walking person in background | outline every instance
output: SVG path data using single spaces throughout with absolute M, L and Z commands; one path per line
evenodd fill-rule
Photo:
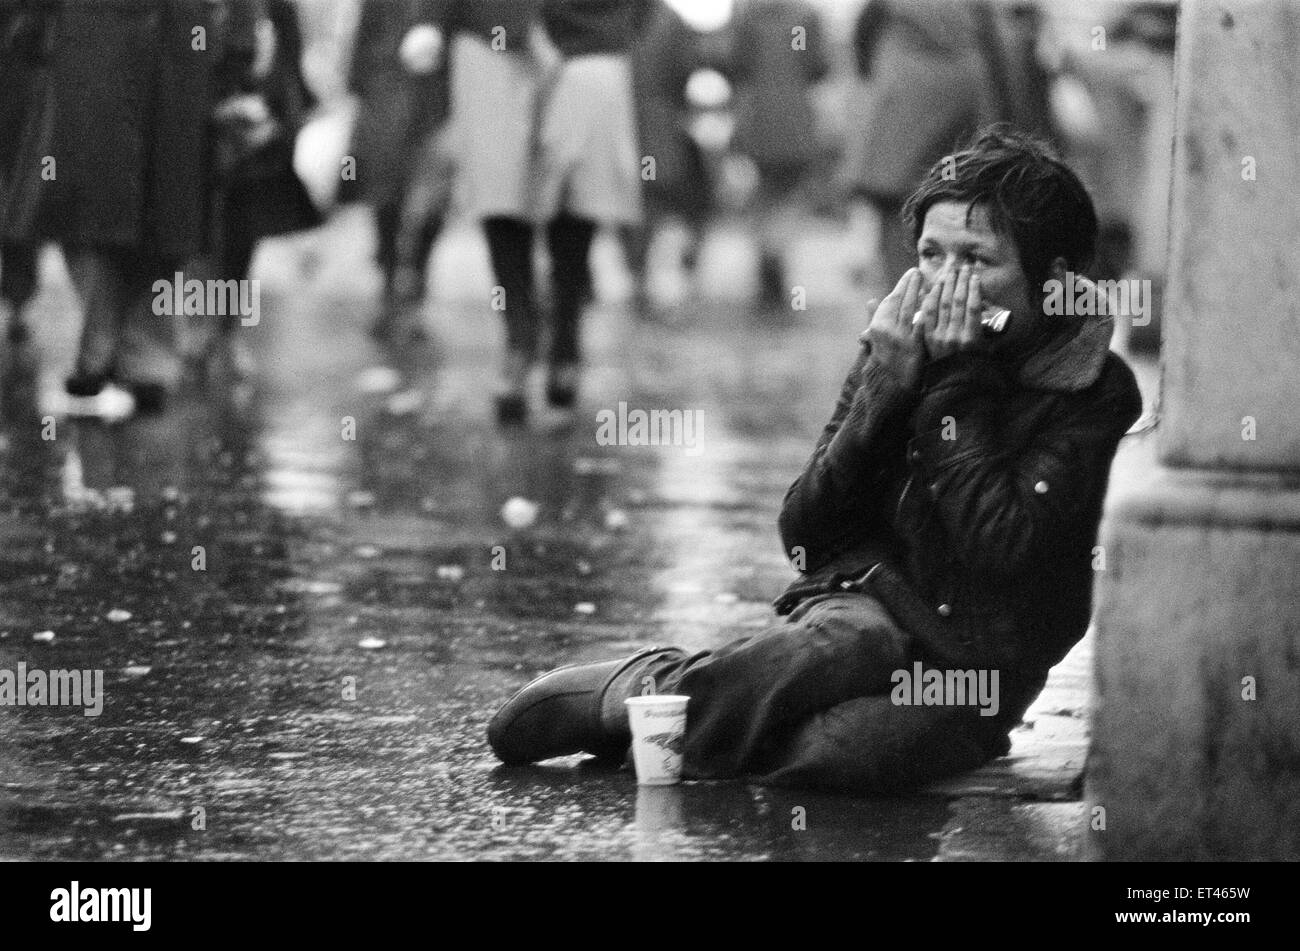
M 472 3 L 473 33 L 496 60 L 479 57 L 466 63 L 466 74 L 457 80 L 457 139 L 468 210 L 484 223 L 506 327 L 506 350 L 496 394 L 496 416 L 502 424 L 520 424 L 528 418 L 527 385 L 531 370 L 541 357 L 543 320 L 534 282 L 534 228 L 542 226 L 550 258 L 552 291 L 546 389 L 550 406 L 570 410 L 578 397 L 581 360 L 581 314 L 590 285 L 588 255 L 598 225 L 629 226 L 641 218 L 641 152 L 638 146 L 629 50 L 649 10 L 649 0 L 543 0 L 538 4 L 514 2 L 497 7 L 491 2 Z M 553 53 L 538 39 L 530 40 L 530 15 L 537 14 Z M 471 75 L 481 80 L 473 87 L 467 81 Z
M 934 163 L 951 152 L 978 127 L 1008 117 L 1005 63 L 993 11 L 987 0 L 868 0 L 854 32 L 859 74 L 869 80 L 869 101 L 851 149 L 856 167 L 848 173 L 857 198 L 870 202 L 878 214 L 880 250 L 886 281 L 894 281 L 915 262 L 915 247 L 900 214 L 911 185 Z
M 733 148 L 753 161 L 759 174 L 754 215 L 759 245 L 760 303 L 774 310 L 788 305 L 784 255 L 796 233 L 797 199 L 800 187 L 819 152 L 812 87 L 827 77 L 830 68 L 817 13 L 806 0 L 746 0 L 736 10 L 729 74 L 735 86 L 736 110 Z
M 295 137 L 317 100 L 305 81 L 301 68 L 302 38 L 295 0 L 264 0 L 265 7 L 257 22 L 257 51 L 251 73 L 241 76 L 239 64 L 226 84 L 230 94 L 216 109 L 218 186 L 216 267 L 219 280 L 247 280 L 257 244 L 263 238 L 315 227 L 323 220 L 293 168 Z M 247 375 L 252 361 L 234 330 L 241 325 L 238 314 L 216 321 L 211 339 L 201 354 L 206 361 L 223 361 L 238 377 Z
M 371 333 L 380 338 L 420 332 L 418 327 L 398 326 L 401 316 L 414 313 L 410 303 L 423 297 L 430 253 L 446 220 L 438 208 L 412 227 L 414 238 L 404 255 L 408 266 L 404 271 L 399 247 L 404 208 L 426 139 L 448 119 L 450 99 L 447 45 L 453 8 L 464 4 L 459 0 L 363 0 L 349 74 L 349 90 L 359 98 L 350 154 L 356 159 L 356 191 L 374 210 L 377 239 L 376 259 L 383 277 L 381 309 Z
M 540 17 L 542 0 L 480 0 L 461 9 L 454 46 L 452 139 L 457 173 L 455 189 L 459 206 L 483 227 L 496 283 L 491 307 L 504 316 L 505 353 L 495 388 L 496 414 L 501 423 L 519 423 L 527 417 L 526 390 L 529 373 L 537 357 L 540 315 L 533 275 L 532 213 L 529 193 L 535 113 L 540 86 L 556 55 L 544 38 Z
M 223 77 L 246 74 L 255 59 L 255 0 L 123 0 L 114 4 L 66 3 L 44 22 L 49 81 L 47 109 L 27 117 L 4 213 L 5 239 L 31 245 L 47 239 L 60 242 L 84 307 L 84 323 L 75 367 L 65 386 L 69 395 L 95 397 L 113 380 L 133 394 L 138 411 L 158 411 L 179 382 L 181 364 L 174 319 L 154 313 L 155 281 L 171 281 L 186 262 L 208 249 L 214 192 L 209 149 L 209 121 L 223 95 Z
M 40 111 L 46 83 L 40 74 L 45 62 L 50 33 L 44 22 L 51 12 L 14 0 L 0 0 L 0 179 L 0 327 L 4 327 L 11 343 L 23 342 L 29 335 L 22 311 L 35 293 L 37 280 L 37 248 L 27 241 L 10 240 L 4 236 L 6 186 L 16 173 L 15 163 L 20 153 L 19 140 L 24 131 L 26 116 Z
M 653 159 L 653 175 L 642 174 L 645 220 L 621 231 L 634 279 L 637 310 L 643 314 L 648 306 L 648 256 L 657 231 L 667 219 L 676 218 L 685 224 L 689 233 L 681 264 L 693 273 L 711 211 L 712 186 L 702 150 L 690 131 L 691 106 L 686 91 L 692 75 L 706 64 L 698 34 L 665 0 L 656 0 L 633 51 L 632 58 L 636 106 L 642 161 Z

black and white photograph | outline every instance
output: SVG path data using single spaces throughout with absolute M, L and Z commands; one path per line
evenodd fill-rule
M 1113 933 L 1151 922 L 1241 936 L 1251 921 L 1252 867 L 1300 859 L 1300 2 L 1295 0 L 0 0 L 0 859 L 15 877 L 55 881 L 14 915 L 51 925 L 148 932 L 169 901 L 114 876 L 129 865 L 147 886 L 204 866 L 217 882 L 277 880 L 268 862 L 338 869 L 398 863 L 995 863 L 1027 888 L 1051 888 L 1063 865 L 1107 870 L 1086 908 Z

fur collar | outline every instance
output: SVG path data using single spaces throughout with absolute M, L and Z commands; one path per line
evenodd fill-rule
M 1029 388 L 1062 392 L 1078 392 L 1092 385 L 1099 376 L 1107 354 L 1114 327 L 1113 315 L 1091 316 L 1081 322 L 1075 332 L 1067 336 L 1056 337 L 1028 357 L 1019 369 L 1018 378 L 1020 383 Z

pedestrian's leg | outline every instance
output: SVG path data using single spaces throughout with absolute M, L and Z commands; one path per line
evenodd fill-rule
M 255 371 L 255 363 L 250 345 L 238 332 L 243 325 L 243 315 L 232 313 L 224 316 L 207 316 L 204 321 L 217 321 L 216 326 L 203 336 L 206 344 L 202 351 L 205 373 L 212 374 L 213 378 L 231 383 L 252 378 Z M 218 278 L 222 280 L 235 280 L 241 282 L 248 281 L 257 241 L 244 234 L 230 234 L 227 238 L 221 254 Z
M 415 291 L 417 299 L 424 299 L 427 282 L 427 278 L 433 247 L 444 227 L 444 218 L 440 213 L 432 212 L 423 217 L 417 229 L 414 243 L 415 245 L 409 265 L 415 274 Z
M 492 306 L 503 314 L 506 334 L 506 353 L 496 396 L 498 422 L 522 423 L 527 417 L 526 392 L 528 372 L 537 357 L 540 333 L 539 311 L 537 306 L 533 262 L 533 230 L 531 224 L 523 220 L 493 216 L 483 222 L 497 284 L 492 296 Z
M 759 253 L 759 301 L 764 308 L 773 312 L 787 308 L 789 304 L 785 259 L 794 229 L 793 217 L 798 213 L 794 201 L 800 173 L 796 169 L 778 166 L 760 169 L 760 181 L 755 201 L 755 227 Z
M 37 275 L 37 258 L 38 250 L 35 246 L 23 243 L 6 242 L 0 249 L 0 300 L 9 305 L 10 312 L 7 331 L 10 341 L 17 343 L 27 338 L 27 328 L 23 318 L 23 308 L 35 294 Z
M 634 284 L 634 308 L 637 316 L 647 316 L 649 309 L 648 276 L 648 258 L 654 227 L 647 212 L 647 220 L 640 223 L 623 225 L 617 231 Z
M 551 258 L 554 299 L 553 327 L 548 364 L 547 399 L 552 406 L 568 408 L 576 402 L 581 360 L 581 317 L 590 280 L 589 256 L 596 229 L 596 222 L 563 213 L 547 224 L 548 247 Z
M 137 253 L 129 256 L 126 273 L 126 294 L 123 308 L 121 341 L 118 362 L 118 379 L 133 393 L 139 412 L 156 412 L 162 409 L 167 395 L 179 385 L 182 369 L 178 344 L 176 315 L 155 314 L 153 284 L 160 279 L 171 279 L 184 263 Z
M 83 323 L 75 369 L 64 385 L 72 396 L 95 396 L 102 390 L 114 369 L 120 337 L 122 316 L 127 296 L 126 278 L 120 253 L 85 246 L 65 246 L 64 251 L 71 277 L 83 304 Z
M 377 243 L 376 252 L 376 260 L 380 267 L 383 277 L 383 294 L 385 303 L 391 299 L 395 290 L 396 269 L 398 264 L 398 243 L 401 221 L 401 206 L 399 202 L 388 202 L 375 207 L 375 218 Z

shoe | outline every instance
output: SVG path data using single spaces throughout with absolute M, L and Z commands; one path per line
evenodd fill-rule
M 111 371 L 90 372 L 78 367 L 65 381 L 65 390 L 70 396 L 79 397 L 93 397 L 99 395 L 111 378 Z
M 498 384 L 495 398 L 497 422 L 502 425 L 517 425 L 525 423 L 528 415 L 527 398 L 527 386 L 531 360 L 523 351 L 507 350 Z
M 677 661 L 686 656 L 684 651 L 673 648 L 650 647 L 622 660 L 563 667 L 550 672 L 530 682 L 497 711 L 488 726 L 488 742 L 498 757 L 507 765 L 521 765 L 555 757 L 587 752 L 601 759 L 625 757 L 631 738 L 623 700 L 640 692 L 651 670 L 662 670 L 665 661 Z
M 548 404 L 556 408 L 569 409 L 575 405 L 581 374 L 580 366 L 576 363 L 559 363 L 551 366 L 546 388 L 546 393 Z
M 786 289 L 786 282 L 783 263 L 779 256 L 765 252 L 761 257 L 759 271 L 759 297 L 761 306 L 774 310 L 787 306 Z
M 132 395 L 135 401 L 136 413 L 144 415 L 151 415 L 161 413 L 165 408 L 168 395 L 167 387 L 161 383 L 138 381 L 121 381 L 121 385 Z
M 521 394 L 505 394 L 495 396 L 495 411 L 498 424 L 505 426 L 521 425 L 527 423 L 528 410 L 526 397 Z

